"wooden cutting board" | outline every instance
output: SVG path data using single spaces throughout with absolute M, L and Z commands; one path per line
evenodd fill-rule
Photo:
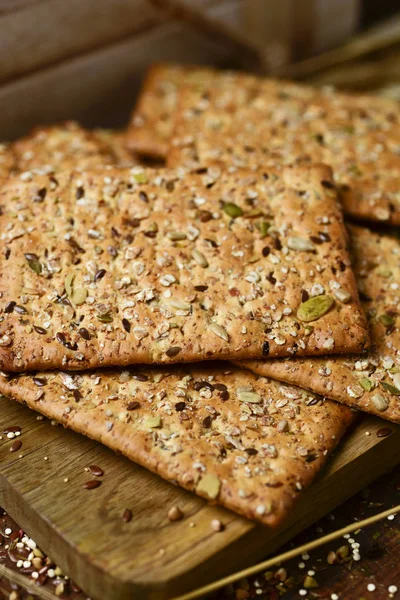
M 400 428 L 375 418 L 363 416 L 350 432 L 322 475 L 302 497 L 288 522 L 278 530 L 272 531 L 241 518 L 225 510 L 208 505 L 201 499 L 166 482 L 98 444 L 44 420 L 38 422 L 36 413 L 3 398 L 0 402 L 0 432 L 11 426 L 20 426 L 22 447 L 18 452 L 10 452 L 12 441 L 5 436 L 0 441 L 0 503 L 26 532 L 93 598 L 100 600 L 124 600 L 141 598 L 162 599 L 177 596 L 261 559 L 275 551 L 288 540 L 400 461 Z M 91 490 L 84 489 L 84 483 L 94 478 L 84 470 L 90 465 L 100 466 L 104 471 L 101 487 Z M 168 509 L 177 505 L 185 515 L 182 521 L 170 523 L 167 517 Z M 225 524 L 225 531 L 217 533 L 211 529 L 211 520 L 219 518 Z M 126 508 L 132 509 L 133 517 L 130 523 L 123 522 L 122 515 Z M 392 434 L 378 438 L 377 432 L 389 426 Z

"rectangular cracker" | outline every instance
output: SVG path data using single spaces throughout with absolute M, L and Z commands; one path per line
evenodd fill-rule
M 328 397 L 356 408 L 396 422 L 400 422 L 400 243 L 398 239 L 357 227 L 350 227 L 353 263 L 359 286 L 361 298 L 369 320 L 371 335 L 371 348 L 368 353 L 358 356 L 320 358 L 303 360 L 299 359 L 284 361 L 250 361 L 242 364 L 260 374 L 301 386 Z
M 0 368 L 9 371 L 57 368 L 80 369 L 138 363 L 183 362 L 228 358 L 239 359 L 361 351 L 368 344 L 368 328 L 359 300 L 346 246 L 346 235 L 329 168 L 322 165 L 274 170 L 222 172 L 210 169 L 197 173 L 136 168 L 50 174 L 26 173 L 8 183 L 0 192 L 4 213 L 0 220 L 0 239 L 4 249 L 0 256 Z M 305 286 L 313 297 L 306 306 L 315 305 L 311 323 L 305 321 Z M 338 288 L 345 294 L 344 302 L 339 300 Z
M 16 171 L 16 161 L 15 156 L 9 144 L 5 143 L 0 143 L 0 183 L 6 180 L 12 172 Z
M 98 133 L 84 129 L 75 122 L 70 121 L 47 127 L 37 127 L 26 136 L 19 139 L 11 145 L 15 158 L 18 170 L 23 173 L 33 169 L 51 172 L 59 171 L 65 169 L 74 169 L 83 170 L 100 166 L 120 164 L 122 160 L 121 151 L 121 144 L 110 135 L 106 137 Z M 132 156 L 128 162 L 128 156 L 126 152 L 123 157 L 124 164 L 132 164 L 136 163 Z
M 225 363 L 203 365 L 168 367 L 139 367 L 128 370 L 100 370 L 78 374 L 49 372 L 18 376 L 0 375 L 0 392 L 17 400 L 72 429 L 102 443 L 162 477 L 251 519 L 255 519 L 269 526 L 275 526 L 282 522 L 303 490 L 309 485 L 354 418 L 351 409 L 296 388 L 271 381 Z
M 156 64 L 149 69 L 142 87 L 141 92 L 131 117 L 126 134 L 126 144 L 131 151 L 149 158 L 165 160 L 174 126 L 178 95 L 179 91 L 188 83 L 193 83 L 197 81 L 205 81 L 214 74 L 212 69 L 171 64 Z
M 257 79 L 239 73 L 228 78 L 214 76 L 208 85 L 186 87 L 181 91 L 176 127 L 168 159 L 168 166 L 186 165 L 192 168 L 199 165 L 226 164 L 239 166 L 292 164 L 306 162 L 322 162 L 332 167 L 345 212 L 352 217 L 400 225 L 400 138 L 399 107 L 397 101 L 379 97 L 347 95 L 325 88 L 320 90 L 302 85 L 270 79 Z

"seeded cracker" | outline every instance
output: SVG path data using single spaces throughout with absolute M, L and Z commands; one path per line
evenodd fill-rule
M 126 142 L 128 147 L 137 154 L 156 159 L 166 159 L 167 153 L 174 125 L 179 90 L 186 84 L 207 81 L 213 72 L 210 68 L 190 67 L 178 65 L 159 64 L 151 67 L 148 72 L 140 95 L 132 115 L 126 135 Z
M 42 175 L 29 173 L 11 181 L 1 191 L 0 203 L 5 207 L 0 222 L 0 235 L 3 251 L 0 258 L 0 367 L 7 371 L 48 368 L 86 369 L 92 367 L 138 363 L 187 362 L 218 358 L 237 359 L 361 351 L 368 342 L 367 322 L 361 310 L 346 248 L 345 231 L 328 167 L 311 167 L 259 172 L 237 171 L 222 173 L 213 169 L 196 175 L 179 171 L 128 169 Z
M 3 183 L 4 180 L 8 178 L 9 174 L 16 169 L 16 164 L 15 157 L 11 149 L 9 144 L 4 143 L 0 143 L 0 183 Z
M 242 364 L 258 373 L 291 383 L 295 383 L 323 395 L 357 408 L 396 422 L 400 421 L 400 243 L 397 239 L 375 233 L 361 227 L 351 227 L 353 263 L 359 286 L 361 299 L 369 320 L 371 335 L 371 349 L 366 355 L 314 359 L 310 360 L 269 361 L 262 363 L 253 361 Z
M 0 374 L 0 391 L 53 419 L 110 447 L 164 478 L 241 514 L 270 526 L 277 526 L 291 510 L 301 491 L 309 485 L 354 418 L 350 409 L 297 388 L 278 383 L 223 363 L 208 365 L 202 364 L 194 366 L 143 368 L 120 371 L 106 370 L 79 374 L 48 372 L 10 377 Z
M 128 159 L 127 154 L 122 155 L 121 143 L 110 134 L 106 135 L 86 130 L 74 122 L 69 121 L 55 126 L 35 128 L 30 134 L 16 141 L 11 146 L 16 158 L 18 170 L 24 172 L 36 169 L 44 173 L 58 171 L 62 169 L 76 169 L 83 170 L 99 166 L 118 164 L 122 159 L 126 163 Z M 134 162 L 131 156 L 130 163 Z
M 306 162 L 322 162 L 332 167 L 346 213 L 357 218 L 400 224 L 400 139 L 399 106 L 396 101 L 384 98 L 340 94 L 329 88 L 320 90 L 292 83 L 266 79 L 259 79 L 241 74 L 227 78 L 215 75 L 207 87 L 187 86 L 180 95 L 177 122 L 172 146 L 168 156 L 168 166 L 186 165 L 192 168 L 197 165 L 225 164 L 241 166 L 258 165 L 265 166 Z

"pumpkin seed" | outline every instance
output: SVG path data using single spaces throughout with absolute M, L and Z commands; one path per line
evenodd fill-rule
M 312 326 L 305 326 L 304 333 L 307 336 L 311 335 L 313 333 L 314 329 L 314 327 Z
M 394 324 L 394 318 L 391 316 L 387 314 L 383 314 L 379 316 L 378 319 L 384 326 L 389 326 Z
M 196 490 L 200 495 L 206 495 L 210 499 L 216 499 L 220 493 L 221 483 L 218 477 L 214 474 L 204 474 L 200 479 L 197 485 Z
M 262 399 L 260 395 L 257 393 L 253 391 L 237 391 L 237 395 L 238 399 L 242 402 L 253 403 L 261 403 Z
M 145 425 L 150 428 L 160 428 L 162 425 L 161 417 L 159 416 L 155 416 L 153 417 L 148 417 L 145 422 Z
M 110 323 L 114 320 L 113 319 L 112 315 L 108 312 L 108 313 L 101 314 L 97 314 L 96 316 L 99 321 L 103 323 Z
M 297 312 L 297 316 L 300 320 L 305 322 L 309 322 L 317 320 L 327 313 L 331 309 L 334 304 L 334 300 L 331 296 L 327 295 L 320 295 L 310 298 L 305 302 L 300 305 Z
M 270 229 L 270 225 L 268 222 L 264 221 L 262 221 L 258 226 L 260 233 L 261 237 L 265 237 L 268 233 L 269 227 Z
M 396 387 L 396 388 L 400 389 L 400 373 L 398 372 L 396 373 L 395 373 L 393 377 L 393 381 Z
M 373 388 L 373 383 L 369 378 L 365 377 L 359 380 L 359 383 L 364 390 L 368 392 L 372 390 Z
M 192 252 L 192 256 L 193 258 L 201 267 L 206 268 L 210 265 L 209 264 L 206 258 L 201 252 L 196 249 L 195 248 Z
M 178 299 L 173 299 L 173 297 L 170 301 L 170 306 L 175 309 L 178 310 L 190 311 L 191 309 L 191 304 Z
M 69 273 L 66 277 L 65 279 L 64 286 L 68 297 L 71 297 L 73 289 L 72 284 L 73 284 L 73 280 L 75 276 L 73 273 Z
M 72 290 L 71 299 L 72 303 L 78 306 L 84 303 L 87 297 L 88 293 L 86 289 L 82 287 L 80 287 Z
M 37 274 L 41 274 L 42 270 L 42 266 L 39 260 L 33 259 L 27 259 L 28 266 L 29 266 L 31 270 L 32 270 Z
M 400 396 L 400 389 L 399 389 L 393 385 L 385 382 L 381 382 L 381 387 L 390 393 L 395 395 Z
M 315 244 L 308 239 L 299 237 L 289 237 L 287 241 L 287 246 L 291 249 L 297 251 L 302 251 L 311 252 L 315 251 Z
M 229 335 L 225 329 L 221 326 L 215 323 L 210 323 L 209 328 L 212 332 L 220 338 L 227 342 L 229 341 Z
M 224 202 L 222 206 L 223 211 L 229 216 L 232 218 L 235 218 L 239 217 L 243 215 L 243 211 L 241 207 L 240 207 L 234 203 L 228 202 Z
M 382 412 L 388 409 L 389 403 L 386 398 L 385 398 L 380 394 L 374 394 L 376 395 L 372 396 L 371 400 L 374 406 L 378 411 Z
M 141 173 L 137 173 L 133 174 L 133 176 L 136 182 L 139 183 L 147 183 L 148 179 L 147 180 L 147 175 L 143 172 L 139 172 Z
M 167 236 L 168 238 L 173 241 L 184 240 L 188 237 L 187 236 L 185 233 L 176 231 L 172 231 L 167 234 Z

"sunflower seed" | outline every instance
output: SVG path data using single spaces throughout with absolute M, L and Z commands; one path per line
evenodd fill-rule
M 184 240 L 188 237 L 187 236 L 185 233 L 176 231 L 170 231 L 172 232 L 168 232 L 167 236 L 170 240 L 175 241 Z
M 260 395 L 257 393 L 253 391 L 247 391 L 237 390 L 237 396 L 239 400 L 239 401 L 243 402 L 252 403 L 261 403 L 262 399 Z
M 192 256 L 195 261 L 202 267 L 205 268 L 209 266 L 209 264 L 206 258 L 201 252 L 196 249 L 195 248 L 192 252 Z
M 229 341 L 229 335 L 225 329 L 221 326 L 215 323 L 210 323 L 209 328 L 212 332 L 220 338 L 227 342 Z
M 339 289 L 334 293 L 336 299 L 341 302 L 345 304 L 349 303 L 351 300 L 351 296 L 349 292 L 345 290 Z
M 389 401 L 380 394 L 374 394 L 376 395 L 372 396 L 371 400 L 374 406 L 378 411 L 383 412 L 387 410 L 389 405 Z
M 315 251 L 315 245 L 309 239 L 298 237 L 289 237 L 287 241 L 287 246 L 291 249 L 297 251 L 302 251 L 311 252 Z

